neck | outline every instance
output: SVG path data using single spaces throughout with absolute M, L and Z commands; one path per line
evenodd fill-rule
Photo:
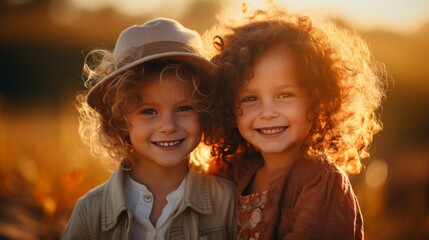
M 261 152 L 264 161 L 264 165 L 263 168 L 268 172 L 275 172 L 282 171 L 286 169 L 293 163 L 302 155 L 301 146 L 297 146 L 292 149 L 289 149 L 280 153 L 267 153 Z

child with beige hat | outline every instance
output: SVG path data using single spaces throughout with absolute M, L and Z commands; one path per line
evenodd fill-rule
M 112 174 L 109 180 L 89 192 L 78 201 L 63 234 L 62 239 L 200 239 L 232 239 L 234 232 L 234 186 L 230 181 L 206 174 L 203 169 L 205 165 L 190 158 L 190 154 L 201 142 L 212 107 L 211 78 L 214 73 L 214 65 L 205 59 L 200 53 L 201 40 L 199 34 L 170 19 L 159 18 L 138 26 L 132 26 L 126 29 L 120 34 L 113 52 L 104 49 L 94 50 L 88 55 L 84 68 L 87 78 L 86 82 L 89 92 L 79 95 L 80 127 L 80 134 L 94 153 L 118 161 L 119 166 Z

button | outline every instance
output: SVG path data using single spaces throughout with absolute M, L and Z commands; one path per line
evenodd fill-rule
M 144 197 L 144 201 L 147 202 L 151 202 L 152 200 L 152 196 L 149 194 L 145 194 Z

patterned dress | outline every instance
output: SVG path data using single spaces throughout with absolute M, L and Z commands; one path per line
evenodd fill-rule
M 239 198 L 239 203 L 237 206 L 237 210 L 238 232 L 237 239 L 244 239 L 248 240 L 265 239 L 264 235 L 267 231 L 267 227 L 275 222 L 277 214 L 277 208 L 273 206 L 272 200 L 275 192 L 279 184 L 279 180 L 284 176 L 282 176 L 270 183 L 269 189 L 260 192 L 252 193 L 248 195 L 241 195 Z

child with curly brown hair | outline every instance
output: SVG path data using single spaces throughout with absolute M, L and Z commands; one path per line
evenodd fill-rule
M 214 115 L 212 132 L 208 135 L 216 161 L 211 170 L 232 179 L 237 184 L 236 195 L 236 216 L 238 223 L 237 239 L 362 239 L 364 234 L 361 211 L 347 174 L 358 174 L 362 167 L 361 161 L 369 157 L 369 148 L 375 134 L 382 128 L 377 112 L 385 96 L 385 71 L 382 64 L 377 63 L 371 55 L 368 46 L 362 38 L 325 20 L 315 20 L 308 16 L 287 12 L 274 5 L 265 11 L 259 10 L 249 14 L 241 23 L 221 15 L 218 23 L 206 37 L 214 39 L 215 53 L 212 60 L 219 68 L 217 99 L 218 116 Z
M 212 108 L 212 77 L 214 65 L 202 56 L 200 35 L 196 32 L 186 28 L 176 21 L 169 19 L 159 18 L 140 25 L 132 26 L 124 30 L 119 37 L 113 52 L 102 49 L 92 51 L 86 61 L 85 69 L 89 91 L 79 97 L 79 108 L 81 116 L 80 133 L 93 152 L 118 161 L 119 165 L 108 181 L 92 190 L 78 201 L 62 237 L 64 239 L 227 239 L 234 237 L 234 186 L 232 182 L 203 172 L 204 162 L 195 162 L 196 158 L 191 159 L 190 154 L 200 143 L 203 134 L 207 128 L 205 124 Z

